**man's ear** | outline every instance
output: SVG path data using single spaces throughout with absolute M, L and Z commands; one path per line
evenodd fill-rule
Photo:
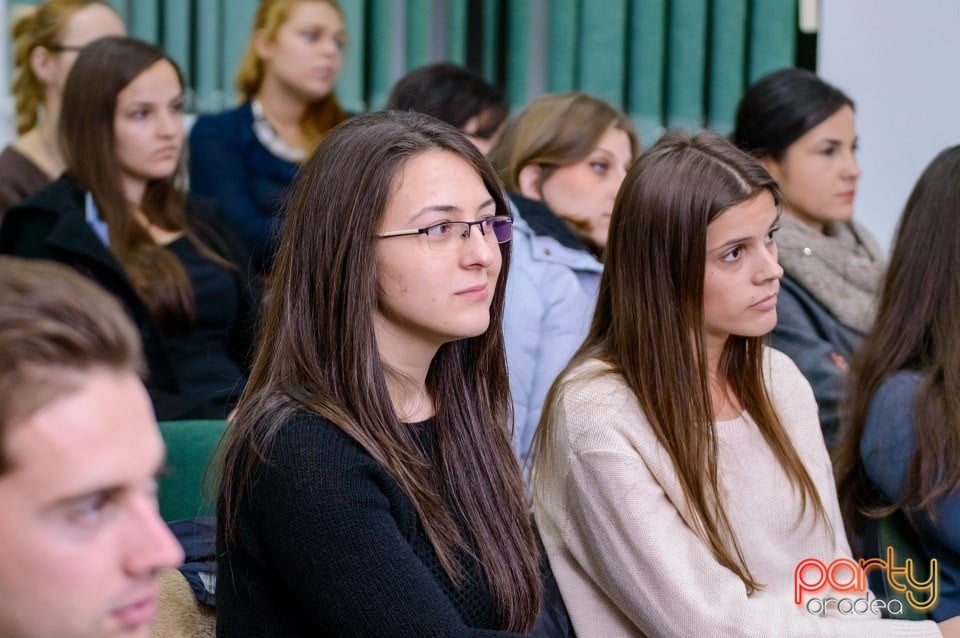
M 522 168 L 518 176 L 518 183 L 520 195 L 532 200 L 541 201 L 542 197 L 540 191 L 540 181 L 542 169 L 539 165 L 529 164 Z

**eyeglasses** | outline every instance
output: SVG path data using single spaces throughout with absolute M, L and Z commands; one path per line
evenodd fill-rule
M 477 225 L 485 240 L 490 243 L 504 243 L 510 240 L 512 235 L 512 219 L 508 216 L 494 216 L 471 222 L 457 221 L 445 221 L 424 228 L 393 231 L 373 235 L 380 239 L 387 238 L 420 235 L 426 236 L 429 247 L 436 250 L 456 250 L 462 245 L 463 241 L 470 237 L 472 227 Z
M 86 45 L 73 45 L 53 44 L 46 47 L 44 47 L 53 52 L 58 53 L 70 51 L 77 52 L 81 51 Z

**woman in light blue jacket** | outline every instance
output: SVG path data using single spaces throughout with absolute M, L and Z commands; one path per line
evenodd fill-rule
M 582 93 L 540 96 L 507 122 L 488 155 L 507 187 L 515 219 L 511 271 L 508 281 L 504 325 L 511 388 L 514 404 L 514 444 L 519 458 L 525 459 L 549 387 L 585 337 L 592 317 L 613 204 L 625 174 L 640 148 L 630 119 L 607 103 Z

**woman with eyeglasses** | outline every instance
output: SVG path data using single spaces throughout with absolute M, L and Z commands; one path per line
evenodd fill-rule
M 538 552 L 521 473 L 510 446 L 509 393 L 501 326 L 512 225 L 498 179 L 479 151 L 453 127 L 420 113 L 383 112 L 355 117 L 332 131 L 301 170 L 292 190 L 271 283 L 273 302 L 268 307 L 250 380 L 223 443 L 219 462 L 218 519 L 218 636 L 341 636 L 493 637 L 523 634 L 532 628 L 542 599 Z
M 0 217 L 12 205 L 42 188 L 58 177 L 66 168 L 57 134 L 63 89 L 70 69 L 75 61 L 79 50 L 88 43 L 104 36 L 125 34 L 124 24 L 110 6 L 100 0 L 48 0 L 14 18 L 11 33 L 14 49 L 12 93 L 15 101 L 18 139 L 0 153 Z

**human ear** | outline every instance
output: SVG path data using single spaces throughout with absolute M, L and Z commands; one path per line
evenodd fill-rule
M 521 195 L 529 199 L 538 201 L 542 201 L 542 197 L 540 192 L 542 168 L 538 165 L 530 164 L 523 167 L 518 176 L 518 186 Z
M 257 57 L 264 61 L 268 61 L 272 58 L 273 48 L 273 42 L 264 29 L 257 29 L 253 36 L 253 47 Z
M 43 46 L 35 46 L 30 52 L 28 59 L 30 67 L 35 76 L 45 85 L 49 85 L 53 79 L 53 53 Z
M 764 155 L 759 158 L 760 162 L 772 177 L 780 184 L 783 172 L 782 169 L 782 164 L 769 155 Z

